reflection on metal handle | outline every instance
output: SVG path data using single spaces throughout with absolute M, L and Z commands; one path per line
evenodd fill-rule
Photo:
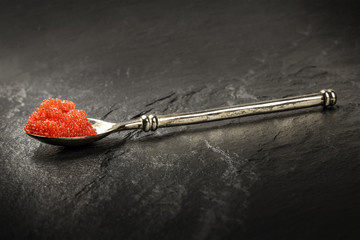
M 145 131 L 154 131 L 158 128 L 185 125 L 219 120 L 266 113 L 297 109 L 320 105 L 327 107 L 335 105 L 337 100 L 337 96 L 334 90 L 329 89 L 327 90 L 322 90 L 318 93 L 298 96 L 279 99 L 239 105 L 212 109 L 187 113 L 164 115 L 154 116 L 156 115 L 142 115 L 140 124 L 131 124 L 132 126 L 137 125 L 137 127 L 141 128 Z

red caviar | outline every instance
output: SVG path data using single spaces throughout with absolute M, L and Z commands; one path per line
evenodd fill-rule
M 24 129 L 26 133 L 43 136 L 56 138 L 61 137 L 76 137 L 96 135 L 96 130 L 92 127 L 91 123 L 87 119 L 87 115 L 85 111 L 81 110 L 75 109 L 75 103 L 66 100 L 54 99 L 49 98 L 43 101 L 38 109 L 33 113 L 31 115 Z

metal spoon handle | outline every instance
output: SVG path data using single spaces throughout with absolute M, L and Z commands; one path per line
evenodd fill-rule
M 326 107 L 335 105 L 337 100 L 337 96 L 334 90 L 330 89 L 326 90 L 322 90 L 318 93 L 311 94 L 266 101 L 218 108 L 206 110 L 187 113 L 164 115 L 154 116 L 156 115 L 143 115 L 140 120 L 136 120 L 128 123 L 125 129 L 131 129 L 140 128 L 147 132 L 148 131 L 155 131 L 157 128 L 166 127 L 178 126 L 191 124 L 207 122 L 238 117 L 283 111 L 322 105 Z

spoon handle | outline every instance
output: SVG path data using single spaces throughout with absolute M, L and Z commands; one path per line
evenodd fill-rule
M 134 123 L 128 125 L 128 129 L 133 128 L 141 128 L 145 131 L 155 131 L 157 128 L 166 127 L 178 126 L 206 122 L 239 117 L 253 115 L 283 111 L 309 107 L 321 105 L 327 107 L 335 105 L 337 100 L 337 96 L 334 90 L 330 89 L 326 90 L 322 90 L 318 93 L 311 94 L 266 101 L 218 108 L 200 111 L 185 113 L 154 116 L 156 115 L 143 115 L 141 118 L 141 122 Z

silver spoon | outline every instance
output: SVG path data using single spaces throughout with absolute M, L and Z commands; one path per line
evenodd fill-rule
M 88 119 L 96 130 L 97 135 L 81 137 L 55 138 L 29 134 L 28 135 L 44 143 L 62 146 L 76 146 L 88 144 L 99 140 L 107 136 L 112 133 L 125 130 L 138 129 L 142 129 L 146 132 L 151 131 L 155 131 L 157 128 L 178 126 L 199 123 L 252 115 L 282 111 L 303 108 L 321 105 L 327 107 L 335 105 L 337 100 L 337 96 L 334 90 L 330 89 L 326 90 L 322 90 L 318 93 L 311 94 L 266 101 L 212 109 L 194 112 L 177 114 L 163 115 L 156 116 L 154 115 L 143 115 L 140 119 L 119 123 L 113 123 L 91 118 Z

